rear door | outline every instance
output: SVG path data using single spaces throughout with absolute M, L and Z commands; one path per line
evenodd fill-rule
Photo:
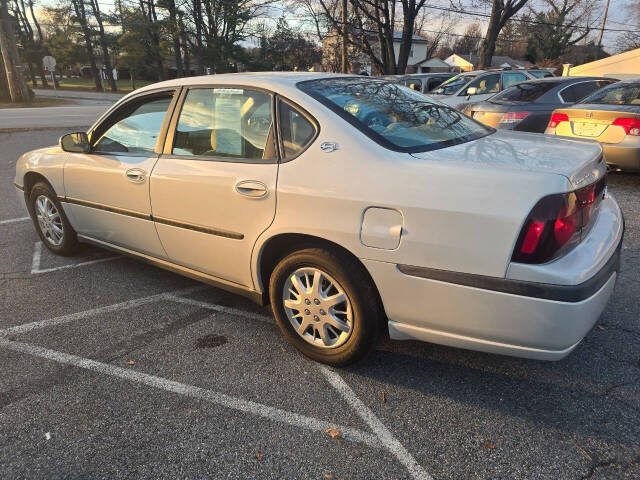
M 157 257 L 165 257 L 164 252 L 151 219 L 151 207 L 149 195 L 149 177 L 164 143 L 164 134 L 177 94 L 175 88 L 140 95 L 119 106 L 90 132 L 91 152 L 87 154 L 69 154 L 64 169 L 65 192 L 74 227 L 79 234 Z
M 275 137 L 274 100 L 272 93 L 248 87 L 216 87 L 208 86 L 185 89 L 175 115 L 172 119 L 163 153 L 155 166 L 151 179 L 151 199 L 154 221 L 163 246 L 172 262 L 245 287 L 252 287 L 250 264 L 251 252 L 257 238 L 271 223 L 275 215 L 278 160 Z

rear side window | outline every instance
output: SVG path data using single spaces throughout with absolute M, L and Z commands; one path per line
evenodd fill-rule
M 177 155 L 224 157 L 253 159 L 274 159 L 275 155 L 272 128 L 271 95 L 263 92 L 239 88 L 199 88 L 189 90 L 185 99 L 176 129 L 173 151 Z
M 640 105 L 640 84 L 619 84 L 604 88 L 594 93 L 579 103 L 603 104 L 614 105 Z
M 448 78 L 444 77 L 431 77 L 433 78 L 428 78 L 427 87 L 424 92 L 427 92 L 435 88 L 436 88 L 444 82 Z
M 299 111 L 287 103 L 280 100 L 278 105 L 279 119 L 280 136 L 282 144 L 283 156 L 286 159 L 291 159 L 303 151 L 315 136 L 316 130 L 313 124 Z
M 132 101 L 121 107 L 110 116 L 94 133 L 99 139 L 94 143 L 93 150 L 99 152 L 120 154 L 129 153 L 149 153 L 154 152 L 167 110 L 172 100 L 173 92 L 157 95 L 153 95 Z
M 557 83 L 548 81 L 544 82 L 538 82 L 534 81 L 532 82 L 520 83 L 504 90 L 504 91 L 491 98 L 491 102 L 498 102 L 502 101 L 515 102 L 533 102 L 558 85 Z
M 564 102 L 569 103 L 577 102 L 599 89 L 608 84 L 606 81 L 589 81 L 587 82 L 581 82 L 566 88 L 560 94 L 560 96 Z
M 503 90 L 517 84 L 528 80 L 527 76 L 521 73 L 503 73 Z

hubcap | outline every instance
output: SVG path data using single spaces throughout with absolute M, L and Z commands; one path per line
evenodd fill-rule
M 64 233 L 62 220 L 58 211 L 54 203 L 47 197 L 42 195 L 41 195 L 36 198 L 35 207 L 37 220 L 42 233 L 45 238 L 51 245 L 58 246 L 62 244 Z
M 295 331 L 306 341 L 312 345 L 324 348 L 335 348 L 345 343 L 351 334 L 353 327 L 353 317 L 351 304 L 346 294 L 342 288 L 330 275 L 316 268 L 300 268 L 291 274 L 285 283 L 282 296 L 284 308 L 288 318 Z

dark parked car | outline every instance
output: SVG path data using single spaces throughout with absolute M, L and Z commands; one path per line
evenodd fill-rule
M 544 133 L 553 111 L 558 108 L 566 107 L 594 92 L 616 81 L 610 78 L 592 77 L 551 77 L 542 79 L 523 82 L 506 89 L 485 101 L 469 105 L 464 111 L 467 115 L 484 124 L 495 128 Z

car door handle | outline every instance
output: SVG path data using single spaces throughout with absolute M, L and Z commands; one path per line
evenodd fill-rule
M 146 171 L 140 168 L 130 168 L 125 173 L 126 178 L 132 182 L 137 183 L 144 183 L 146 176 Z
M 257 181 L 250 180 L 247 180 L 236 183 L 235 188 L 236 192 L 242 195 L 253 198 L 262 198 L 266 196 L 268 192 L 268 188 L 264 183 Z

